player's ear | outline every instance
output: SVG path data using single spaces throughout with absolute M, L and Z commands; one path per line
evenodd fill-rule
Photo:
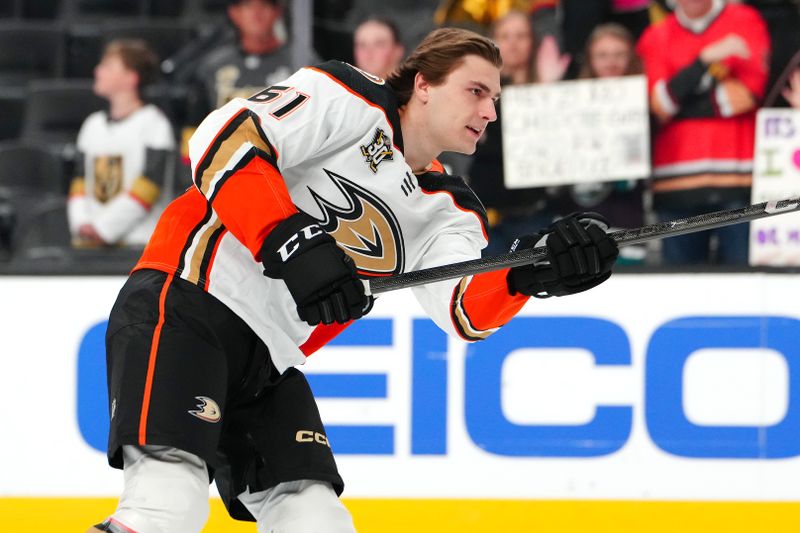
M 429 92 L 431 85 L 423 76 L 420 72 L 417 72 L 415 76 L 414 83 L 414 93 L 418 99 L 419 98 L 422 103 L 427 103 L 429 98 Z

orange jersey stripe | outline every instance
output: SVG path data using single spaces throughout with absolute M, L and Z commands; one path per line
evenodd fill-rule
M 346 328 L 354 322 L 352 320 L 344 324 L 334 323 L 327 325 L 321 324 L 315 327 L 308 339 L 299 347 L 305 356 L 309 356 L 325 345 L 332 339 L 338 335 Z
M 528 300 L 528 296 L 518 294 L 513 296 L 508 292 L 507 277 L 510 269 L 505 269 L 479 274 L 474 276 L 462 298 L 462 305 L 474 326 L 483 330 L 502 326 L 508 322 L 515 316 Z
M 180 263 L 187 240 L 189 239 L 198 223 L 205 218 L 208 208 L 207 201 L 195 187 L 191 187 L 168 206 L 160 218 L 154 231 L 141 257 L 134 270 L 149 268 L 174 273 Z
M 248 163 L 238 170 L 218 189 L 212 205 L 225 226 L 236 238 L 250 250 L 255 260 L 260 261 L 260 250 L 264 240 L 277 223 L 297 212 L 281 174 L 268 162 L 258 157 L 254 157 Z
M 431 172 L 437 172 L 443 174 L 445 174 L 445 170 L 443 165 L 438 159 L 434 159 L 430 164 L 425 170 L 426 172 L 430 171 Z
M 139 445 L 142 446 L 146 445 L 146 436 L 147 422 L 157 355 L 161 333 L 165 318 L 165 302 L 168 291 L 173 279 L 173 275 L 169 274 L 162 288 L 159 298 L 159 318 L 153 333 L 150 352 L 140 418 L 139 433 Z
M 530 298 L 520 294 L 512 296 L 509 292 L 506 279 L 509 269 L 484 273 L 473 276 L 472 279 L 465 278 L 454 288 L 451 304 L 451 320 L 458 334 L 466 340 L 474 341 L 486 338 L 498 328 L 510 321 Z

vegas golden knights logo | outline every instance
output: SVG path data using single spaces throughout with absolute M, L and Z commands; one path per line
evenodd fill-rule
M 334 203 L 322 197 L 315 190 L 310 190 L 311 194 L 321 211 L 323 218 L 318 222 L 326 232 L 336 239 L 338 245 L 353 259 L 360 274 L 367 276 L 382 276 L 398 274 L 404 270 L 404 244 L 398 221 L 390 209 L 375 195 L 343 177 L 325 169 L 326 174 L 337 187 L 345 199 L 346 205 L 341 206 L 341 200 Z
M 114 156 L 99 156 L 94 158 L 94 196 L 100 203 L 105 203 L 117 195 L 122 190 L 123 178 L 123 167 L 122 156 L 116 155 Z
M 379 164 L 385 160 L 393 160 L 393 152 L 390 138 L 385 133 L 382 129 L 377 128 L 375 134 L 371 143 L 360 146 L 361 152 L 373 173 L 377 173 Z

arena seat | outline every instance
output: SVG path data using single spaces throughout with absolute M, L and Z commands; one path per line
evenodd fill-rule
M 105 108 L 106 102 L 92 93 L 92 82 L 88 80 L 42 80 L 30 82 L 28 89 L 28 98 L 23 120 L 22 139 L 28 143 L 45 145 L 54 153 L 70 158 L 70 150 L 74 148 L 79 130 L 84 120 L 90 113 Z
M 24 88 L 20 87 L 6 87 L 0 86 L 0 117 L 4 117 L 0 122 L 0 141 L 18 138 L 21 133 L 25 103 L 25 97 Z
M 62 262 L 68 258 L 71 253 L 71 238 L 67 222 L 66 197 L 49 197 L 41 200 L 26 213 L 22 218 L 18 218 L 12 229 L 11 242 L 11 261 L 58 261 Z
M 69 16 L 75 18 L 98 17 L 121 16 L 133 16 L 142 14 L 142 4 L 141 0 L 70 0 L 68 6 Z
M 65 47 L 65 32 L 55 24 L 37 22 L 10 20 L 0 21 L 0 85 L 23 85 L 32 79 L 60 77 L 64 69 Z
M 19 8 L 18 15 L 24 19 L 44 19 L 53 20 L 59 18 L 62 12 L 64 0 L 17 0 Z
M 66 192 L 66 182 L 63 176 L 63 165 L 60 158 L 42 146 L 28 144 L 16 141 L 0 142 L 0 189 L 10 194 L 17 192 L 27 191 L 33 193 L 44 193 L 63 196 Z
M 16 8 L 17 0 L 0 0 L 0 18 L 11 18 L 17 16 Z
M 133 19 L 109 21 L 101 24 L 95 23 L 78 23 L 71 25 L 68 31 L 69 50 L 67 64 L 68 77 L 91 77 L 95 66 L 99 61 L 105 44 L 115 38 L 139 38 L 147 42 L 156 53 L 161 61 L 170 56 L 191 39 L 192 31 L 190 27 L 177 19 L 149 19 L 133 18 Z
M 161 0 L 143 0 L 145 15 L 153 17 L 179 17 L 183 12 L 185 8 L 185 4 L 184 0 L 172 0 L 168 2 Z
M 185 0 L 183 15 L 192 18 L 207 15 L 225 15 L 227 5 L 226 0 Z

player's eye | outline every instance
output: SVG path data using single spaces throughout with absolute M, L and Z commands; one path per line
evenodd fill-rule
M 481 96 L 482 92 L 483 91 L 479 88 L 471 88 L 470 91 L 473 95 L 477 96 Z

